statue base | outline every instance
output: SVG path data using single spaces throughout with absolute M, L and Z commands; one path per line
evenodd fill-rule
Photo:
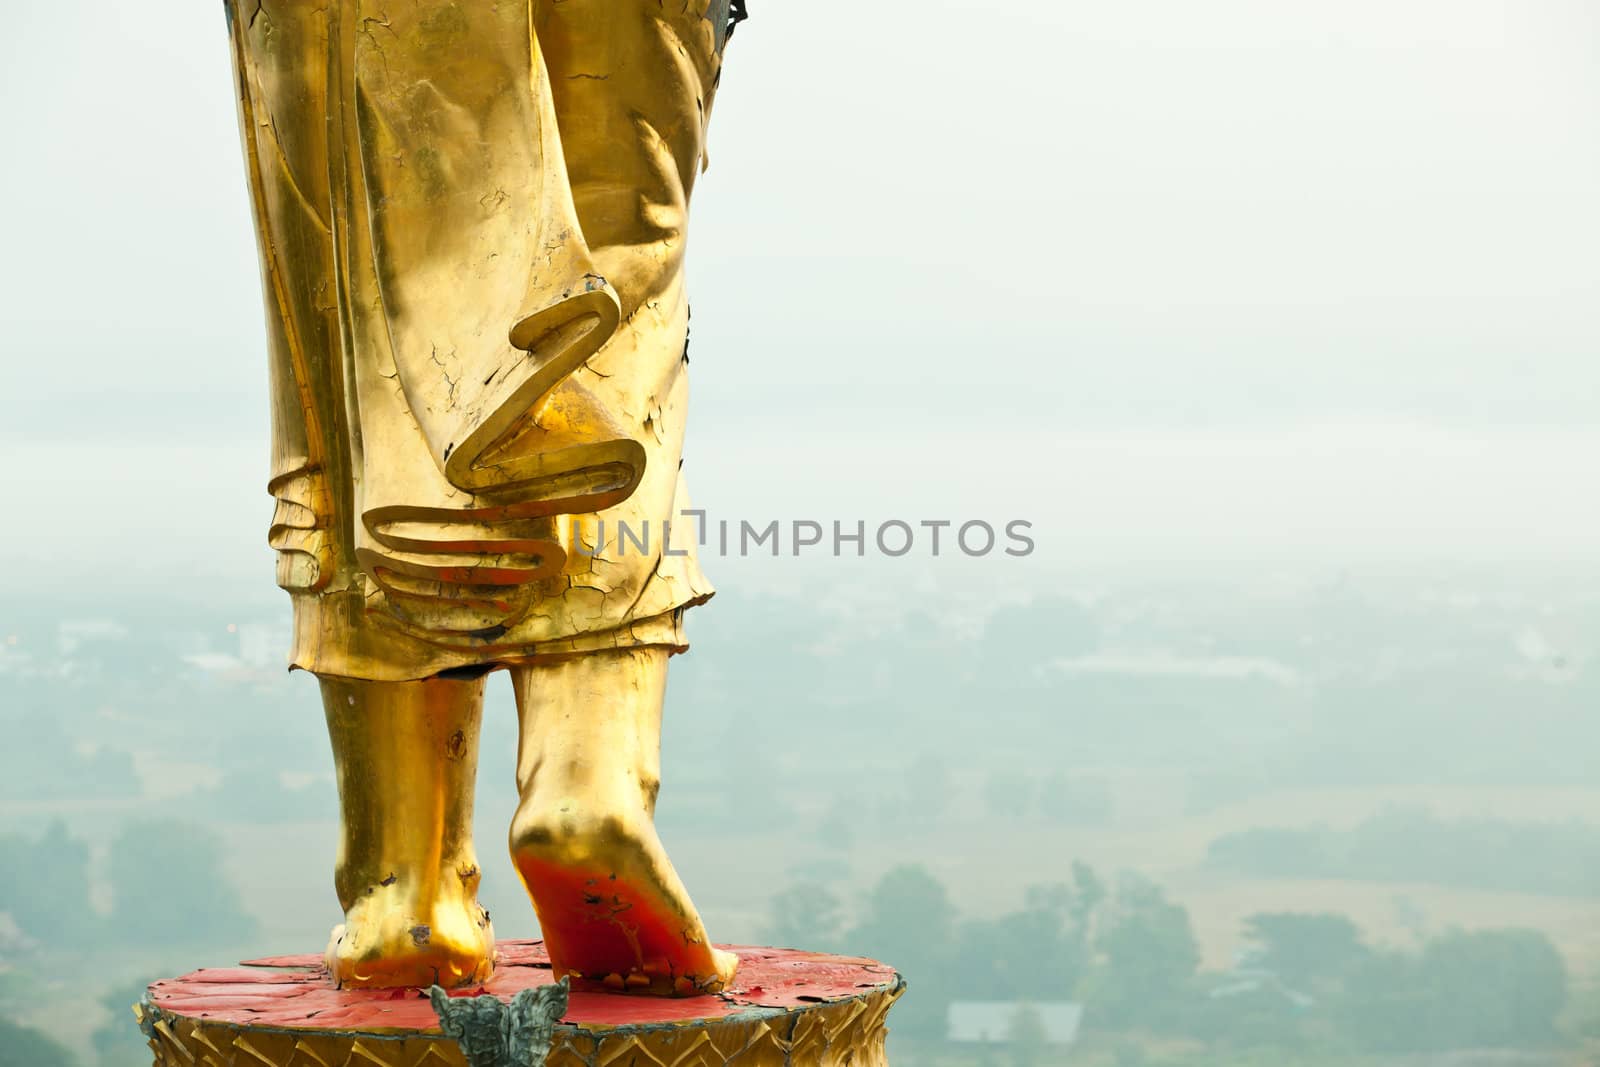
M 732 986 L 722 994 L 675 999 L 573 990 L 546 1060 L 548 1067 L 714 1067 L 727 1064 L 742 1067 L 878 1067 L 885 1064 L 886 1016 L 905 984 L 892 968 L 871 960 L 778 949 L 729 946 L 741 960 Z M 336 990 L 319 957 L 299 956 L 250 961 L 235 968 L 205 969 L 151 985 L 146 1001 L 135 1009 L 159 1067 L 466 1067 L 461 1047 L 441 1032 L 432 1006 L 422 990 Z M 554 983 L 549 958 L 540 942 L 501 941 L 494 976 L 484 985 L 453 992 L 452 996 L 492 995 L 507 1000 L 522 990 Z

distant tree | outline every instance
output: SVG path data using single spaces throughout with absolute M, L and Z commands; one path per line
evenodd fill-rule
M 1239 1061 L 1250 1050 L 1305 1051 L 1309 1048 L 1325 1048 L 1328 1044 L 1326 1033 L 1328 1028 L 1313 1007 L 1292 1000 L 1283 987 L 1265 981 L 1251 988 L 1224 988 L 1223 993 L 1195 999 L 1183 1019 L 1181 1029 L 1186 1036 L 1202 1040 L 1230 1054 L 1229 1064 Z M 1300 1063 L 1298 1058 L 1283 1057 L 1289 1062 Z
M 909 1035 L 928 1038 L 942 1037 L 953 985 L 960 977 L 952 973 L 955 911 L 945 887 L 925 867 L 906 865 L 889 870 L 867 896 L 859 924 L 849 933 L 848 942 L 853 949 L 893 964 L 908 981 L 907 995 L 895 1012 L 899 1029 Z
M 37 841 L 23 836 L 0 836 L 0 912 L 9 912 L 19 928 L 35 941 L 81 944 L 91 940 L 99 924 L 89 902 L 88 845 L 70 836 L 64 821 L 52 821 Z
M 1077 903 L 1077 891 L 1071 883 L 1056 882 L 1028 886 L 1023 890 L 1024 912 L 1043 913 L 1057 926 L 1065 928 L 1069 934 L 1078 935 L 1079 929 L 1075 919 L 1080 909 Z
M 1335 1005 L 1335 1018 L 1338 1028 L 1355 1047 L 1378 1052 L 1415 1052 L 1435 1047 L 1426 1025 L 1432 1001 L 1430 991 L 1423 987 L 1415 955 L 1399 951 L 1376 951 L 1347 976 L 1344 992 Z
M 1209 845 L 1207 859 L 1208 865 L 1232 873 L 1255 877 L 1296 877 L 1313 878 L 1352 873 L 1339 870 L 1338 837 L 1333 831 L 1318 827 L 1309 829 L 1255 828 L 1222 835 Z
M 1338 1019 L 1354 1044 L 1380 1052 L 1412 1052 L 1478 1048 L 1541 1048 L 1557 1040 L 1556 1020 L 1567 999 L 1567 973 L 1561 957 L 1544 934 L 1532 930 L 1508 929 L 1449 933 L 1429 941 L 1417 955 L 1394 952 L 1375 954 L 1350 974 Z
M 0 1017 L 0 1067 L 77 1067 L 78 1061 L 69 1050 L 40 1031 Z
M 115 898 L 111 928 L 121 942 L 133 944 L 198 944 L 237 945 L 255 934 L 256 922 L 244 912 L 237 891 L 225 878 L 221 840 L 205 827 L 174 821 L 141 821 L 127 824 L 110 845 L 107 867 Z
M 1331 914 L 1258 913 L 1244 920 L 1244 936 L 1260 948 L 1260 965 L 1278 976 L 1284 983 L 1301 990 L 1340 982 L 1370 955 L 1355 924 L 1346 916 Z
M 962 924 L 958 933 L 956 969 L 965 995 L 981 1000 L 1019 1000 L 1029 997 L 1057 1000 L 1070 997 L 1087 964 L 1084 952 L 1074 930 L 1065 923 L 1063 912 L 1033 907 L 995 919 L 975 920 Z
M 1187 910 L 1168 900 L 1159 886 L 1131 875 L 1120 883 L 1111 910 L 1096 933 L 1095 948 L 1103 960 L 1093 983 L 1091 1003 L 1095 1012 L 1109 1027 L 1144 1026 L 1154 1029 L 1171 1028 L 1183 1016 L 1191 993 L 1190 986 L 1199 964 L 1199 952 Z
M 1030 1005 L 1024 1004 L 1018 1008 L 1009 1021 L 1007 1035 L 1007 1041 L 1014 1067 L 1040 1067 L 1047 1062 L 1049 1051 L 1048 1032 L 1037 1009 Z
M 1545 934 L 1529 929 L 1501 929 L 1450 933 L 1429 941 L 1420 955 L 1419 978 L 1433 1002 L 1428 1018 L 1440 1041 L 1434 1047 L 1494 1047 L 1525 1048 L 1545 1046 L 1556 1039 L 1556 1021 L 1567 1000 L 1568 978 L 1563 959 Z
M 824 886 L 808 881 L 792 885 L 772 899 L 769 923 L 762 936 L 771 945 L 821 951 L 831 950 L 839 945 L 842 921 L 840 900 Z
M 1072 865 L 1073 888 L 1071 914 L 1072 922 L 1082 939 L 1092 938 L 1092 926 L 1095 916 L 1108 895 L 1104 882 L 1088 863 L 1076 859 Z
M 1103 887 L 1091 868 L 1080 861 L 1073 864 L 1074 882 L 1029 886 L 1024 892 L 1023 910 L 994 919 L 973 920 L 962 924 L 957 933 L 957 969 L 963 990 L 974 998 L 995 1000 L 1064 999 L 1072 996 L 1088 965 L 1088 934 L 1090 918 L 1103 899 Z
M 956 912 L 945 887 L 925 867 L 918 865 L 902 865 L 887 872 L 868 895 L 861 920 L 851 936 L 888 950 L 901 949 L 914 950 L 931 942 L 949 943 Z

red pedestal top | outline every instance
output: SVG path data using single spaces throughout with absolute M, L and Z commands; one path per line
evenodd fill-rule
M 319 956 L 292 956 L 249 961 L 235 968 L 204 969 L 150 986 L 154 1005 L 176 1015 L 231 1024 L 294 1030 L 377 1032 L 438 1032 L 437 1020 L 425 992 L 414 990 L 335 990 Z M 785 1010 L 856 996 L 867 990 L 895 985 L 898 977 L 892 968 L 872 960 L 771 948 L 724 946 L 741 958 L 733 985 L 721 994 L 674 999 L 573 990 L 563 1023 L 594 1029 L 678 1023 L 729 1017 L 752 1011 Z M 495 973 L 488 983 L 451 992 L 453 997 L 492 994 L 508 1001 L 519 990 L 553 983 L 551 965 L 541 942 L 501 941 Z

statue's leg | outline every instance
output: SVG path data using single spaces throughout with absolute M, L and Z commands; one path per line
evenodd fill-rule
M 323 677 L 322 693 L 334 753 L 342 816 L 342 837 L 334 884 L 346 917 L 327 947 L 328 968 L 342 985 L 356 987 L 457 986 L 485 979 L 491 971 L 494 940 L 488 916 L 475 899 L 480 876 L 472 840 L 472 812 L 484 683 L 481 677 L 470 680 L 436 678 L 409 682 L 375 682 Z
M 602 981 L 616 988 L 677 995 L 719 991 L 733 974 L 736 958 L 711 946 L 700 918 L 655 832 L 653 817 L 659 778 L 660 725 L 669 654 L 662 648 L 602 651 L 512 670 L 522 729 L 517 770 L 521 802 L 509 834 L 512 856 L 533 900 L 556 973 Z

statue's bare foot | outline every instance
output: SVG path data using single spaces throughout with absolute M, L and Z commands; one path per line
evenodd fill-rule
M 534 902 L 555 973 L 620 992 L 683 996 L 720 992 L 732 978 L 739 962 L 736 955 L 711 946 L 700 918 L 664 852 L 645 813 L 591 819 L 566 818 L 561 810 L 541 816 L 525 807 L 513 826 L 512 855 Z
M 341 988 L 445 987 L 453 988 L 485 981 L 493 970 L 494 936 L 488 913 L 475 900 L 478 872 L 474 863 L 462 869 L 446 869 L 441 886 L 424 888 L 404 871 L 396 871 L 372 887 L 348 909 L 345 923 L 334 929 L 325 956 L 328 969 Z
M 519 806 L 511 828 L 511 855 L 534 902 L 555 973 L 620 991 L 682 996 L 720 992 L 734 975 L 737 957 L 715 949 L 657 834 L 653 818 L 659 782 L 660 725 L 668 652 L 657 647 L 588 654 L 516 668 L 512 672 L 522 726 L 518 763 Z

